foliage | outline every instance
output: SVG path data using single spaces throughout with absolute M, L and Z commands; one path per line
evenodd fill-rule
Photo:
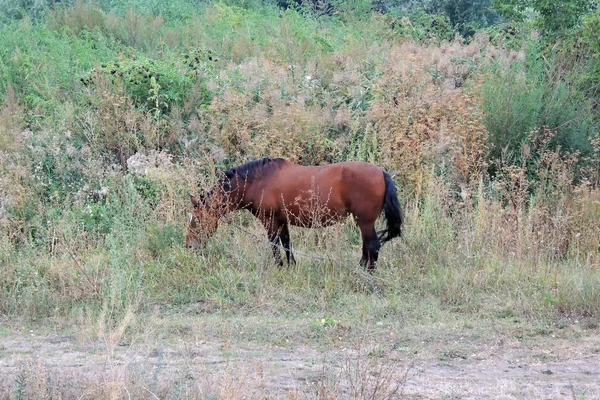
M 157 0 L 95 0 L 92 4 L 96 4 L 107 13 L 112 12 L 120 16 L 125 16 L 128 12 L 132 10 L 137 14 L 142 15 L 161 16 L 173 21 L 179 21 L 186 20 L 192 17 L 197 11 L 203 7 L 203 2 L 200 0 L 175 0 L 166 2 Z
M 532 10 L 535 25 L 539 27 L 545 35 L 554 37 L 563 35 L 576 26 L 584 15 L 597 7 L 596 2 L 592 0 L 570 0 L 557 2 L 552 0 L 493 0 L 495 8 L 508 19 L 522 21 L 530 17 Z
M 600 10 L 596 10 L 595 12 L 590 14 L 583 19 L 583 42 L 590 48 L 590 58 L 588 66 L 588 74 L 585 76 L 584 81 L 585 86 L 595 97 L 594 101 L 596 107 L 598 107 L 599 101 L 597 97 L 600 92 L 600 14 Z
M 420 41 L 426 42 L 434 40 L 435 41 L 451 40 L 454 36 L 456 32 L 448 18 L 444 15 L 440 14 L 430 14 L 420 7 L 412 10 L 402 17 L 397 25 L 400 33 Z
M 491 157 L 512 164 L 520 165 L 522 161 L 522 146 L 526 145 L 531 149 L 536 148 L 531 141 L 535 141 L 536 133 L 548 128 L 554 132 L 552 139 L 548 144 L 551 149 L 559 149 L 567 153 L 576 153 L 588 157 L 593 151 L 591 142 L 595 134 L 595 123 L 590 112 L 591 104 L 577 89 L 572 83 L 578 79 L 576 71 L 571 72 L 561 71 L 554 57 L 548 59 L 539 56 L 538 42 L 530 41 L 528 45 L 525 58 L 509 66 L 499 63 L 492 67 L 482 86 L 483 104 L 486 110 L 484 119 L 486 127 L 490 133 Z
M 460 33 L 464 37 L 472 37 L 478 29 L 488 27 L 497 23 L 499 19 L 498 15 L 492 7 L 492 2 L 489 0 L 432 0 L 427 3 L 427 9 L 430 14 L 443 14 L 448 18 L 450 22 Z
M 3 18 L 16 19 L 21 19 L 26 17 L 35 20 L 42 18 L 45 14 L 45 13 L 56 5 L 69 5 L 73 2 L 69 0 L 55 1 L 57 0 L 4 0 L 0 5 L 0 22 Z
M 42 25 L 31 26 L 26 23 L 12 23 L 0 26 L 0 33 L 3 39 L 0 45 L 0 91 L 5 91 L 9 84 L 30 110 L 37 110 L 37 115 L 53 112 L 60 108 L 62 102 L 75 98 L 80 102 L 81 85 L 74 77 L 93 67 L 96 62 L 103 62 L 113 57 L 110 40 L 102 35 L 94 34 L 85 35 L 82 39 L 75 38 L 65 32 L 52 32 Z
M 132 54 L 120 55 L 118 60 L 103 64 L 89 72 L 81 81 L 86 85 L 93 84 L 95 78 L 101 74 L 115 84 L 122 85 L 136 106 L 149 110 L 153 110 L 163 113 L 168 112 L 173 106 L 181 105 L 192 82 L 192 74 L 182 74 L 173 66 L 157 60 L 152 60 Z

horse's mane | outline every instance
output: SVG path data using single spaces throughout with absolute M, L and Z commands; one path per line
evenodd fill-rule
M 282 158 L 273 158 L 267 157 L 249 162 L 229 169 L 225 173 L 225 178 L 220 181 L 220 186 L 226 191 L 231 191 L 231 181 L 233 177 L 237 176 L 241 179 L 249 183 L 250 182 L 257 178 L 266 176 L 274 170 L 280 167 L 285 160 Z

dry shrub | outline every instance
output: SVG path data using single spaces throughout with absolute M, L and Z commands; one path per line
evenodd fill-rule
M 600 229 L 597 223 L 600 213 L 600 205 L 597 201 L 598 192 L 586 181 L 575 181 L 575 173 L 578 162 L 577 154 L 561 154 L 560 150 L 550 150 L 547 146 L 554 136 L 554 132 L 545 128 L 530 132 L 530 141 L 536 148 L 524 147 L 522 157 L 524 161 L 522 166 L 503 166 L 495 183 L 496 198 L 485 196 L 481 190 L 477 200 L 477 210 L 474 216 L 475 238 L 481 248 L 500 255 L 545 262 L 553 260 L 564 260 L 571 254 L 583 261 L 597 258 Z M 537 175 L 533 177 L 528 176 L 533 170 Z M 526 163 L 533 164 L 527 168 Z
M 140 15 L 133 9 L 129 9 L 124 17 L 120 17 L 111 12 L 107 14 L 101 8 L 85 3 L 79 0 L 71 7 L 67 8 L 58 8 L 49 13 L 47 22 L 49 29 L 58 30 L 66 28 L 79 35 L 86 31 L 93 31 L 97 29 L 127 45 L 140 49 L 149 50 L 155 50 L 160 46 L 161 36 L 156 33 L 162 31 L 164 20 L 162 16 Z
M 293 161 L 308 165 L 314 165 L 322 163 L 329 163 L 337 161 L 339 157 L 335 144 L 329 140 L 325 133 L 325 128 L 327 121 L 319 107 L 302 107 L 296 104 L 291 104 L 290 106 L 276 110 L 270 119 L 264 135 L 254 145 L 259 149 L 264 148 L 269 154 L 279 154 Z
M 595 138 L 591 139 L 591 143 L 594 149 L 594 156 L 590 161 L 591 165 L 590 170 L 588 174 L 590 177 L 590 184 L 595 184 L 596 186 L 600 186 L 600 133 L 598 133 Z
M 175 139 L 165 127 L 161 120 L 154 119 L 151 113 L 137 111 L 129 96 L 125 92 L 122 86 L 109 82 L 99 72 L 94 78 L 94 87 L 91 91 L 89 98 L 94 108 L 94 113 L 85 114 L 84 127 L 84 135 L 95 151 L 101 153 L 107 150 L 115 154 L 123 168 L 127 168 L 127 159 L 137 151 L 144 148 L 156 149 L 173 144 Z
M 274 56 L 276 62 L 260 57 L 238 64 L 231 64 L 220 74 L 218 82 L 207 85 L 226 88 L 214 98 L 209 113 L 200 112 L 200 120 L 210 115 L 210 132 L 232 161 L 243 161 L 267 155 L 283 156 L 306 164 L 339 161 L 349 158 L 376 162 L 398 173 L 402 180 L 399 184 L 420 193 L 425 189 L 432 168 L 442 171 L 455 186 L 459 187 L 464 200 L 470 196 L 486 167 L 488 133 L 483 125 L 476 90 L 462 88 L 465 80 L 475 73 L 477 67 L 492 60 L 508 63 L 515 55 L 499 49 L 492 50 L 486 36 L 480 35 L 469 46 L 457 41 L 436 46 L 421 46 L 408 41 L 391 45 L 387 43 L 375 44 L 350 37 L 347 46 L 332 54 L 315 54 L 303 61 L 302 77 L 294 65 Z M 356 151 L 356 141 L 372 141 L 370 151 Z
M 125 43 L 135 48 L 150 50 L 156 50 L 160 45 L 160 35 L 155 34 L 163 28 L 164 18 L 160 15 L 156 16 L 150 15 L 140 15 L 132 7 L 126 13 L 124 19 L 118 21 L 121 22 L 112 28 L 119 32 L 126 32 L 126 36 L 122 36 L 121 40 Z
M 137 167 L 130 172 L 145 177 L 157 188 L 157 203 L 154 209 L 154 215 L 162 223 L 166 222 L 179 224 L 188 220 L 183 215 L 191 206 L 188 194 L 198 194 L 199 188 L 208 189 L 209 183 L 217 180 L 214 174 L 216 167 L 210 161 L 208 157 L 198 158 L 188 158 L 184 160 L 183 164 L 172 162 L 172 155 L 164 151 L 150 151 L 146 153 L 137 153 L 129 159 L 129 163 L 136 159 Z
M 213 121 L 211 131 L 211 135 L 217 139 L 222 145 L 226 152 L 231 157 L 241 159 L 248 158 L 257 158 L 256 154 L 250 153 L 252 135 L 254 131 L 259 131 L 264 122 L 260 117 L 260 113 L 256 114 L 252 113 L 252 104 L 249 97 L 231 90 L 227 90 L 222 99 L 215 98 L 211 105 L 211 109 L 217 116 Z
M 77 0 L 73 6 L 69 8 L 58 8 L 49 14 L 47 22 L 50 29 L 58 30 L 68 28 L 75 33 L 79 35 L 83 30 L 93 31 L 95 27 L 104 28 L 106 17 L 105 13 L 98 7 L 84 4 L 82 0 Z
M 333 362 L 328 362 L 323 366 L 322 379 L 317 382 L 315 397 L 323 400 L 343 398 L 348 398 L 364 400 L 388 400 L 404 398 L 404 388 L 412 368 L 412 364 L 406 365 L 384 346 L 375 343 L 371 340 L 361 338 L 354 344 L 353 348 L 345 349 L 339 353 L 340 357 Z
M 571 220 L 571 231 L 570 250 L 572 255 L 583 262 L 588 262 L 593 268 L 600 269 L 600 224 L 597 222 L 600 221 L 600 190 L 596 188 L 595 189 L 585 186 L 580 186 L 575 188 L 574 192 L 573 211 L 573 216 Z
M 292 94 L 299 91 L 290 82 L 285 69 L 266 61 L 262 64 L 252 61 L 237 67 L 221 78 L 231 80 L 238 73 L 242 75 L 241 90 L 230 88 L 226 90 L 223 95 L 214 99 L 211 105 L 212 123 L 211 136 L 217 140 L 231 159 L 245 161 L 265 156 L 282 156 L 294 161 L 310 164 L 338 161 L 338 153 L 334 143 L 327 136 L 327 126 L 332 124 L 333 117 L 320 106 L 307 104 L 306 97 L 298 96 L 294 99 Z
M 477 100 L 471 92 L 457 89 L 467 76 L 462 64 L 454 61 L 457 57 L 468 58 L 472 63 L 480 56 L 480 48 L 465 48 L 455 43 L 444 45 L 438 48 L 419 47 L 409 42 L 393 48 L 381 71 L 382 75 L 376 84 L 377 100 L 372 106 L 369 113 L 369 120 L 377 132 L 381 142 L 383 164 L 398 172 L 403 179 L 402 183 L 420 193 L 427 184 L 427 178 L 432 167 L 449 168 L 448 175 L 453 182 L 465 187 L 477 179 L 485 169 L 487 132 L 481 121 L 481 116 L 477 106 Z
M 27 184 L 29 180 L 28 161 L 24 155 L 23 150 L 26 142 L 32 135 L 31 131 L 24 128 L 25 111 L 18 101 L 12 86 L 8 85 L 4 103 L 0 108 L 0 231 L 7 235 L 11 240 L 23 241 L 27 239 L 22 233 L 27 222 L 26 211 L 25 210 L 28 202 L 33 200 L 34 194 L 31 186 Z
M 45 278 L 49 286 L 53 289 L 51 295 L 55 303 L 59 303 L 63 300 L 68 299 L 71 301 L 84 301 L 94 297 L 97 293 L 97 286 L 92 286 L 86 280 L 84 276 L 79 273 L 73 259 L 66 253 L 54 259 L 47 261 L 47 269 L 44 268 Z M 80 259 L 76 261 L 80 264 Z M 42 269 L 45 266 L 41 265 Z
M 12 86 L 9 84 L 7 87 L 4 103 L 0 109 L 0 152 L 4 153 L 9 152 L 16 152 L 20 150 L 22 143 L 23 136 L 18 134 L 23 131 L 24 123 L 24 110 L 19 102 Z

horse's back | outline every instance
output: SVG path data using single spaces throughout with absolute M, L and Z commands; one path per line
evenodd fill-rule
M 315 166 L 303 166 L 289 162 L 285 162 L 278 177 L 279 180 L 287 179 L 290 188 L 302 189 L 311 188 L 329 192 L 334 191 L 346 195 L 351 195 L 355 192 L 359 191 L 368 196 L 370 194 L 364 192 L 371 192 L 382 196 L 384 192 L 383 188 L 384 182 L 382 170 L 378 167 L 369 163 L 358 161 L 349 161 L 331 164 Z
M 374 221 L 381 212 L 385 190 L 385 184 L 382 170 L 378 167 L 365 162 L 351 161 L 319 166 L 302 166 L 285 160 L 276 172 L 254 189 L 253 195 L 256 199 L 254 203 L 260 203 L 262 208 L 274 212 L 281 211 L 287 214 L 292 223 L 305 226 L 308 222 L 298 216 L 324 212 L 322 223 L 327 220 L 333 222 L 352 214 L 359 219 Z M 315 208 L 306 214 L 309 208 Z

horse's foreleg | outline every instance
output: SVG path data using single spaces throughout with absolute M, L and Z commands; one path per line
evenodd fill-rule
M 289 231 L 289 227 L 287 223 L 282 225 L 280 237 L 282 245 L 284 248 L 288 265 L 295 265 L 296 261 L 293 254 L 291 250 L 291 244 Z
M 265 225 L 268 234 L 268 238 L 272 245 L 272 251 L 276 262 L 279 266 L 283 266 L 283 261 L 281 255 L 280 248 L 279 248 L 281 240 L 281 225 L 273 221 L 269 221 L 271 222 Z
M 378 257 L 379 250 L 381 246 L 380 241 L 378 237 L 373 224 L 359 224 L 362 236 L 363 244 L 363 249 L 362 257 L 360 263 L 364 267 L 370 272 L 374 271 Z

